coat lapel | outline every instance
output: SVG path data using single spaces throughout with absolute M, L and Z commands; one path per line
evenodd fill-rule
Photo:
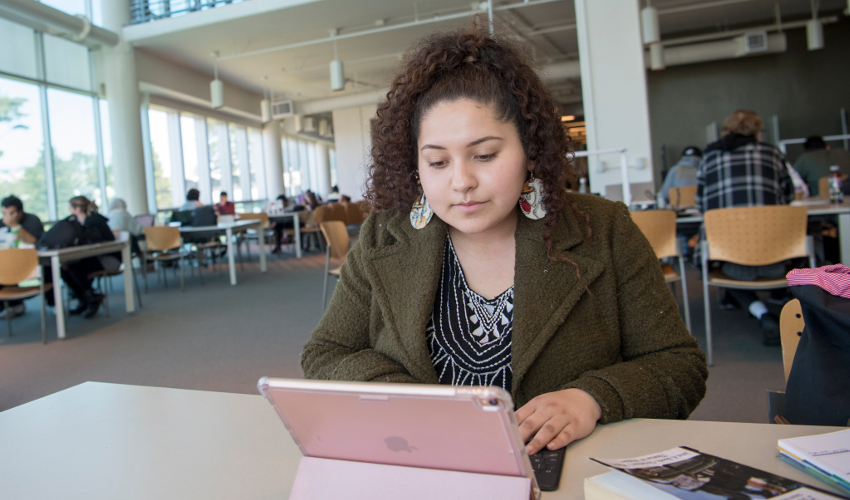
M 564 215 L 551 236 L 554 243 L 553 256 L 566 257 L 570 261 L 554 262 L 548 258 L 543 236 L 545 227 L 542 221 L 535 222 L 520 216 L 516 236 L 515 294 L 512 349 L 513 393 L 517 389 L 528 369 L 557 330 L 562 326 L 569 314 L 593 282 L 604 270 L 603 263 L 568 251 L 583 242 L 582 229 L 571 210 L 565 210 Z M 579 280 L 576 265 L 581 276 Z
M 439 383 L 432 364 L 424 333 L 431 314 L 440 277 L 447 229 L 445 224 L 435 216 L 429 225 L 420 230 L 412 228 L 405 218 L 390 218 L 387 229 L 396 240 L 395 244 L 371 250 L 366 261 L 378 304 L 382 311 L 386 325 L 398 344 L 402 346 L 406 359 L 400 360 L 409 370 L 412 376 L 423 383 Z

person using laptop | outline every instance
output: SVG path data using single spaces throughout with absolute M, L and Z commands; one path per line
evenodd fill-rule
M 489 35 L 487 23 L 479 21 L 466 30 L 430 35 L 408 51 L 373 124 L 370 171 L 365 196 L 372 210 L 348 256 L 329 306 L 302 352 L 302 368 L 307 379 L 497 386 L 509 391 L 516 405 L 517 420 L 529 453 L 558 449 L 591 433 L 597 424 L 637 417 L 685 419 L 703 398 L 708 373 L 704 355 L 684 325 L 654 253 L 623 204 L 577 193 L 578 178 L 568 154 L 572 149 L 553 98 L 529 63 L 524 50 L 505 37 Z

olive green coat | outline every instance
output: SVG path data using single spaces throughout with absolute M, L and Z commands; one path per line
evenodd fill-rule
M 687 418 L 703 397 L 708 373 L 704 355 L 682 322 L 675 299 L 667 288 L 656 256 L 622 203 L 614 203 L 589 195 L 569 195 L 590 218 L 591 243 L 583 241 L 583 226 L 568 208 L 553 233 L 554 254 L 573 261 L 554 262 L 547 257 L 543 237 L 544 223 L 520 216 L 516 232 L 516 257 L 511 361 L 513 373 L 512 396 L 518 408 L 539 394 L 575 387 L 592 394 L 602 409 L 602 423 L 635 417 Z M 431 314 L 440 277 L 447 227 L 436 215 L 425 229 L 417 230 L 411 226 L 408 214 L 387 211 L 368 218 L 348 256 L 327 311 L 303 349 L 302 364 L 305 378 L 375 382 L 438 383 L 426 342 L 425 330 Z

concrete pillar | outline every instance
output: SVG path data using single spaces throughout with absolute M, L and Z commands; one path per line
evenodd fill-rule
M 317 193 L 322 197 L 326 197 L 330 192 L 331 187 L 330 182 L 330 170 L 329 149 L 327 145 L 318 141 L 315 145 L 316 163 L 316 171 L 317 175 L 316 184 Z
M 274 120 L 263 125 L 263 142 L 265 175 L 266 179 L 266 192 L 268 200 L 274 200 L 281 194 L 285 194 L 283 178 L 284 173 L 281 146 L 280 121 Z
M 123 198 L 127 204 L 128 211 L 133 214 L 142 214 L 149 213 L 143 152 L 139 91 L 135 65 L 134 48 L 122 38 L 115 47 L 102 46 L 103 55 L 106 95 L 108 101 L 110 134 L 112 144 L 114 189 L 117 197 Z M 111 0 L 102 3 L 103 27 L 121 35 L 123 26 L 128 25 L 130 21 L 130 0 Z
M 587 135 L 587 147 L 588 151 L 618 148 L 628 148 L 629 183 L 653 182 L 652 154 L 644 50 L 641 38 L 639 0 L 575 0 L 582 89 Z M 588 158 L 591 192 L 605 194 L 605 185 L 622 184 L 620 161 L 617 154 Z

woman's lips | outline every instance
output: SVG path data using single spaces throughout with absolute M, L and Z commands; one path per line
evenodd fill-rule
M 476 210 L 483 206 L 484 202 L 464 202 L 455 205 L 458 209 L 464 212 L 471 212 Z

